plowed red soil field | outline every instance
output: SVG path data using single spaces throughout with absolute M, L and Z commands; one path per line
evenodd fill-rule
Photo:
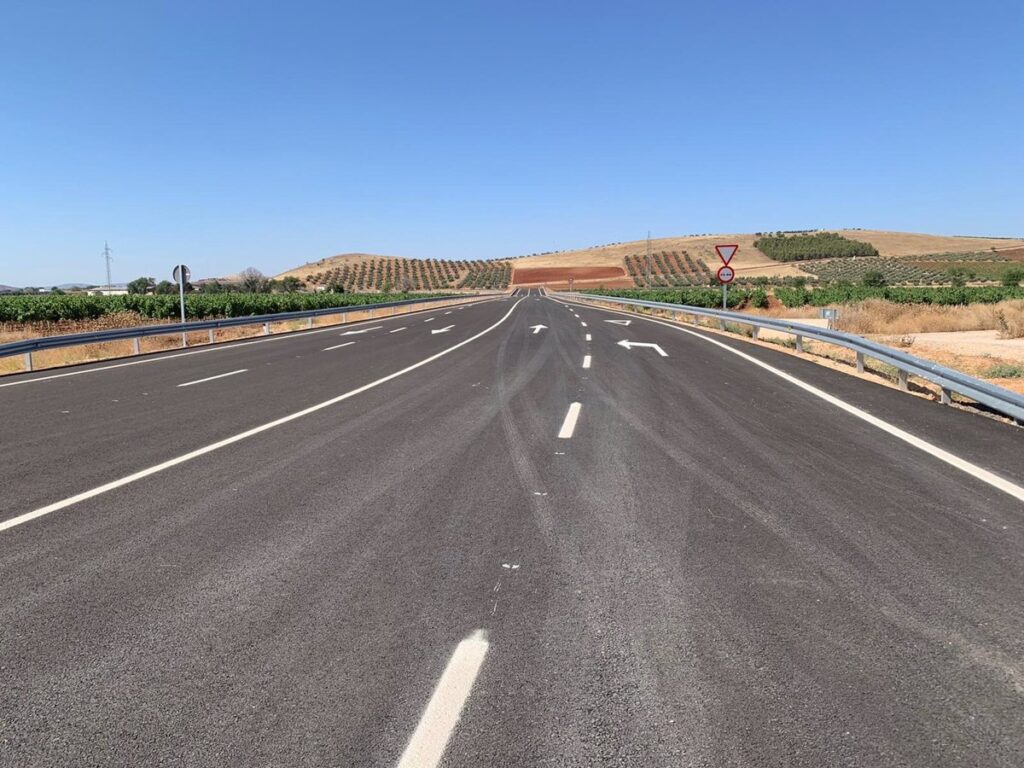
M 543 283 L 566 282 L 570 278 L 579 281 L 610 279 L 626 277 L 625 270 L 620 267 L 589 267 L 567 268 L 555 267 L 547 268 L 537 267 L 537 268 L 513 269 L 512 284 L 517 285 Z

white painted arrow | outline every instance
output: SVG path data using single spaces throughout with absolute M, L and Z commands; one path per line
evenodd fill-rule
M 374 327 L 366 328 L 364 329 L 347 331 L 338 335 L 343 336 L 355 335 L 364 333 L 375 330 L 381 329 L 384 326 L 378 326 Z
M 440 329 L 435 329 L 431 330 L 432 335 L 435 334 L 444 333 L 450 331 L 455 325 L 450 325 Z
M 531 326 L 534 335 L 540 332 L 540 330 L 548 328 L 547 327 L 547 326 L 540 324 L 536 324 L 538 325 Z
M 640 347 L 653 348 L 661 357 L 668 357 L 667 353 L 658 345 L 653 343 L 647 343 L 631 342 L 627 340 L 623 340 L 617 343 L 630 351 L 633 347 Z
M 632 321 L 630 320 L 616 320 L 605 320 L 605 322 L 626 326 L 630 325 Z

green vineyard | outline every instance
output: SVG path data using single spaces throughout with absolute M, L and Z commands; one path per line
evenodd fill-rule
M 29 322 L 55 322 L 73 320 L 90 320 L 117 313 L 130 312 L 152 319 L 176 319 L 179 312 L 179 300 L 177 295 L 62 296 L 44 295 L 0 296 L 0 322 L 18 323 Z M 236 317 L 380 303 L 412 298 L 402 294 L 340 294 L 321 292 L 314 293 L 251 294 L 247 293 L 205 294 L 191 294 L 186 297 L 186 314 L 189 319 Z

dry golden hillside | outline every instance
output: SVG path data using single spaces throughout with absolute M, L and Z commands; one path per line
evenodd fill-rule
M 459 262 L 430 260 L 436 265 L 449 264 L 455 278 L 452 284 L 440 278 L 435 282 L 423 278 L 423 287 L 453 287 L 462 282 L 470 269 L 487 271 L 490 286 L 511 268 L 513 284 L 544 284 L 562 281 L 567 274 L 577 271 L 578 284 L 632 284 L 627 271 L 629 257 L 644 257 L 647 245 L 645 239 L 619 244 L 484 262 Z M 651 252 L 657 254 L 675 254 L 681 260 L 687 256 L 695 262 L 703 261 L 712 272 L 720 265 L 714 249 L 715 244 L 736 243 L 741 247 L 731 263 L 740 277 L 806 275 L 797 262 L 776 262 L 756 250 L 753 245 L 758 235 L 749 233 L 657 238 L 651 239 Z M 1021 249 L 1024 245 L 1024 239 L 1009 239 L 949 236 L 867 230 L 830 230 L 849 238 L 872 243 L 883 257 L 906 257 L 942 253 Z M 390 273 L 407 270 L 410 259 L 359 253 L 349 253 L 330 257 L 282 272 L 277 278 L 291 275 L 316 285 L 316 276 L 346 269 L 350 272 L 358 271 L 364 263 L 370 267 L 391 261 L 405 263 L 401 268 L 396 264 L 386 270 Z M 618 280 L 604 273 L 609 268 L 623 268 L 623 278 Z M 547 273 L 553 277 L 548 280 L 543 270 L 559 270 Z M 598 277 L 597 268 L 605 268 Z M 588 270 L 594 274 L 590 280 Z

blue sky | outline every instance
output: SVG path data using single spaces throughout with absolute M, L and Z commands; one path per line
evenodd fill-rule
M 8 2 L 0 34 L 0 283 L 49 285 L 72 280 L 103 281 L 103 240 L 113 247 L 115 281 L 146 274 L 161 278 L 181 259 L 199 276 L 225 275 L 251 265 L 270 273 L 337 252 L 362 251 L 418 257 L 489 258 L 655 236 L 790 228 L 855 226 L 953 234 L 1024 235 L 1024 3 L 1007 2 L 532 2 L 83 2 Z

